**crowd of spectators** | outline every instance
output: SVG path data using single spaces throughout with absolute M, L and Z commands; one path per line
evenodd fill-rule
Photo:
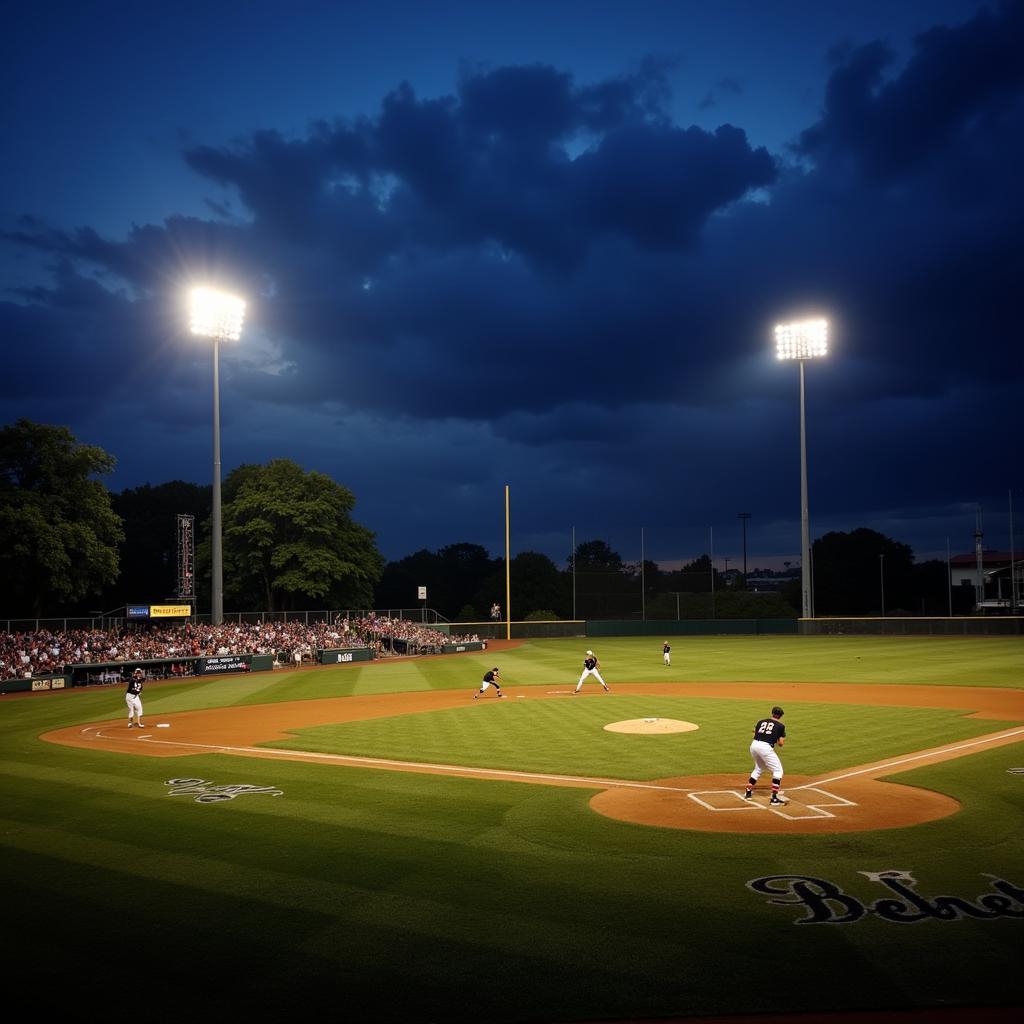
M 455 636 L 406 620 L 371 615 L 361 618 L 337 617 L 333 622 L 299 622 L 227 623 L 217 626 L 189 622 L 174 626 L 132 625 L 106 629 L 35 630 L 30 632 L 0 633 L 0 679 L 27 678 L 38 675 L 62 673 L 66 665 L 108 664 L 250 654 L 272 654 L 278 663 L 298 664 L 315 659 L 319 650 L 370 647 L 377 657 L 410 654 L 440 653 L 442 645 L 480 640 L 478 636 Z M 184 660 L 169 667 L 166 674 L 190 674 L 190 661 Z M 102 674 L 111 678 L 97 681 L 115 681 L 121 676 L 119 670 L 107 670 Z

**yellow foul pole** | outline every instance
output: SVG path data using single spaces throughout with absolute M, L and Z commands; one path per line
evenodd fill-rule
M 505 550 L 506 572 L 506 639 L 511 640 L 511 618 L 510 595 L 510 547 L 509 502 L 509 485 L 505 485 Z

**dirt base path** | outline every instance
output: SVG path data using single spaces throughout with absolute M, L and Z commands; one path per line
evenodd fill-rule
M 769 808 L 766 794 L 743 800 L 744 765 L 732 776 L 677 777 L 645 782 L 499 770 L 287 750 L 263 747 L 306 727 L 462 707 L 472 703 L 464 691 L 431 691 L 409 693 L 322 699 L 151 715 L 146 730 L 128 729 L 124 719 L 65 728 L 44 734 L 43 740 L 71 746 L 169 758 L 214 753 L 521 782 L 598 789 L 590 804 L 596 812 L 624 821 L 655 826 L 717 832 L 822 834 L 904 827 L 948 816 L 959 809 L 959 803 L 943 794 L 880 780 L 901 771 L 1024 740 L 1024 726 L 1000 729 L 991 734 L 813 778 L 785 776 L 785 806 Z M 962 709 L 973 718 L 1024 723 L 1024 690 L 930 686 L 788 683 L 649 683 L 616 685 L 615 694 L 706 697 L 774 702 L 810 702 Z M 609 700 L 610 720 L 614 720 L 614 699 L 598 692 L 572 697 L 569 691 L 525 687 L 505 699 Z

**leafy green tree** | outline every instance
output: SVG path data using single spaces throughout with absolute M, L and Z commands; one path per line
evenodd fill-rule
M 858 528 L 848 533 L 831 531 L 814 542 L 812 552 L 815 614 L 820 616 L 839 615 L 879 615 L 882 610 L 883 579 L 886 612 L 906 611 L 913 602 L 912 574 L 913 556 L 912 548 L 869 528 Z
M 510 575 L 512 602 L 512 614 L 515 619 L 526 619 L 539 610 L 560 610 L 558 617 L 565 617 L 571 612 L 571 594 L 566 585 L 566 578 L 548 556 L 527 550 L 513 557 L 510 567 Z
M 578 544 L 575 553 L 575 566 L 577 573 L 584 572 L 624 572 L 625 565 L 620 554 L 613 550 L 604 540 L 594 540 Z M 569 564 L 571 569 L 573 560 L 570 555 Z
M 710 592 L 712 588 L 712 577 L 713 571 L 710 556 L 704 553 L 698 558 L 667 574 L 660 589 L 667 592 L 678 592 L 697 593 Z M 714 572 L 715 579 L 714 590 L 722 590 L 722 583 L 717 572 Z
M 307 472 L 290 460 L 280 459 L 264 465 L 242 465 L 228 475 L 224 482 L 223 535 L 225 594 L 237 604 L 249 604 L 255 610 L 275 610 L 299 607 L 367 607 L 372 603 L 374 587 L 384 566 L 372 532 L 351 520 L 355 499 L 349 490 L 322 473 Z
M 118 574 L 118 545 L 123 539 L 122 523 L 112 508 L 109 491 L 97 477 L 112 471 L 116 460 L 103 449 L 79 443 L 67 427 L 38 424 L 22 419 L 0 430 L 0 537 L 0 577 L 4 579 L 3 600 L 10 614 L 36 617 L 66 609 L 91 595 L 99 594 Z
M 464 542 L 445 546 L 438 551 L 437 576 L 428 586 L 429 604 L 441 611 L 446 617 L 453 618 L 463 605 L 472 604 L 479 614 L 482 609 L 489 609 L 491 604 L 503 590 L 503 586 L 496 590 L 490 581 L 502 564 L 500 559 L 492 559 L 486 549 L 479 545 Z
M 211 514 L 212 487 L 176 480 L 157 485 L 147 484 L 112 495 L 113 508 L 123 521 L 125 538 L 120 557 L 120 576 L 115 586 L 107 591 L 105 597 L 110 606 L 132 602 L 163 601 L 175 592 L 177 581 L 177 514 L 192 514 L 195 518 L 197 531 L 207 524 Z M 207 592 L 199 595 L 201 607 L 209 604 L 208 587 Z
M 973 587 L 950 586 L 947 562 L 940 560 L 929 560 L 914 564 L 912 579 L 914 591 L 913 603 L 908 609 L 912 614 L 944 616 L 950 614 L 950 604 L 954 615 L 970 615 L 973 611 L 975 596 Z
M 428 605 L 435 608 L 438 592 L 435 582 L 441 579 L 440 560 L 437 554 L 426 549 L 421 549 L 401 559 L 389 562 L 385 565 L 379 582 L 375 590 L 374 607 L 380 609 L 408 609 L 418 607 L 417 587 L 428 586 Z
M 603 540 L 594 540 L 578 544 L 573 556 L 569 556 L 567 574 L 570 593 L 574 574 L 577 615 L 581 618 L 628 618 L 641 616 L 642 603 L 638 572 L 634 572 L 635 566 L 626 564 L 619 553 L 615 551 Z
M 448 618 L 466 621 L 481 617 L 494 600 L 499 600 L 504 591 L 503 576 L 497 581 L 502 560 L 492 559 L 483 546 L 464 542 L 446 546 L 435 552 L 423 549 L 395 562 L 388 563 L 376 592 L 376 608 L 414 608 L 417 604 L 416 594 L 418 586 L 426 586 L 428 594 L 427 604 Z

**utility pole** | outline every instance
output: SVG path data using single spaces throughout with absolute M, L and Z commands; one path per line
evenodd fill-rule
M 743 563 L 744 590 L 747 585 L 747 575 L 748 574 L 747 563 L 746 525 L 748 520 L 753 516 L 748 512 L 741 512 L 736 515 L 741 521 L 742 527 Z

